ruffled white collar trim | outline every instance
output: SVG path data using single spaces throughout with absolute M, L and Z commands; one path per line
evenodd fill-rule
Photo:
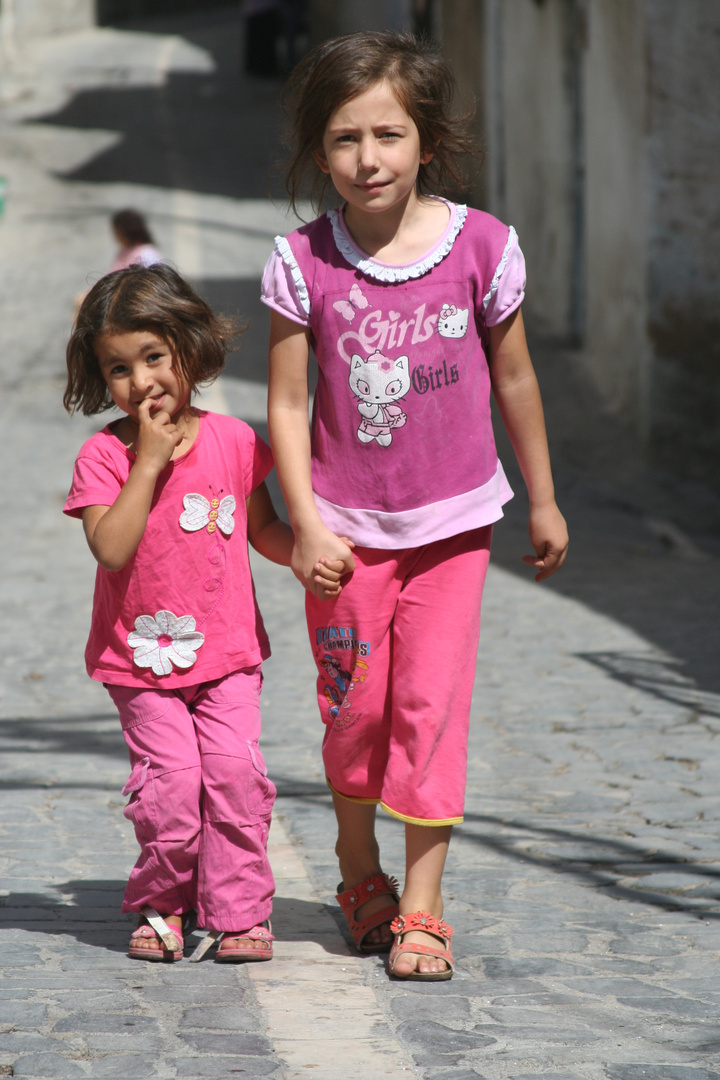
M 342 210 L 327 211 L 332 228 L 334 241 L 342 256 L 353 266 L 368 276 L 383 282 L 401 282 L 420 277 L 427 273 L 450 253 L 456 238 L 464 225 L 467 215 L 467 209 L 465 205 L 451 203 L 443 199 L 451 210 L 450 223 L 435 247 L 420 260 L 412 264 L 398 265 L 384 264 L 370 257 L 355 246 L 344 225 Z

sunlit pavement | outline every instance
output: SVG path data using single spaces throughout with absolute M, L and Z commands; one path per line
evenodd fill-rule
M 67 418 L 62 410 L 63 354 L 75 295 L 108 268 L 113 254 L 107 215 L 124 204 L 147 212 L 164 253 L 219 307 L 251 318 L 245 344 L 206 403 L 247 419 L 263 433 L 266 316 L 257 299 L 260 273 L 275 234 L 293 225 L 267 197 L 267 168 L 282 152 L 277 144 L 279 83 L 241 77 L 237 16 L 229 10 L 149 24 L 132 31 L 105 29 L 42 42 L 4 74 L 0 170 L 9 183 L 0 229 L 2 467 L 2 844 L 0 1074 L 21 1077 L 270 1077 L 531 1080 L 705 1080 L 720 1077 L 717 738 L 720 727 L 719 633 L 718 502 L 709 493 L 645 471 L 628 456 L 622 428 L 600 414 L 592 393 L 576 378 L 571 355 L 537 354 L 553 437 L 560 498 L 573 537 L 568 567 L 550 584 L 535 586 L 519 558 L 528 548 L 520 494 L 496 530 L 494 563 L 488 581 L 473 714 L 467 816 L 456 832 L 446 876 L 446 918 L 454 927 L 458 975 L 448 984 L 390 982 L 383 959 L 353 956 L 335 905 L 334 819 L 322 772 L 302 595 L 290 573 L 255 559 L 258 596 L 274 644 L 264 691 L 265 752 L 279 791 L 272 841 L 278 891 L 275 910 L 276 960 L 256 966 L 142 964 L 124 956 L 132 921 L 118 913 L 123 884 L 136 853 L 120 792 L 129 770 L 116 719 L 104 689 L 86 678 L 82 662 L 95 571 L 79 525 L 60 514 L 79 444 L 106 419 Z M 387 817 L 378 822 L 386 871 L 403 877 L 403 826 Z

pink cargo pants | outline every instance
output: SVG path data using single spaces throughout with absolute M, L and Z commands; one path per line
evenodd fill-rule
M 106 686 L 120 714 L 124 738 L 129 748 L 132 771 L 123 792 L 131 797 L 123 813 L 133 823 L 141 853 L 128 881 L 122 911 L 137 912 L 149 904 L 165 915 L 197 910 L 199 926 L 221 931 L 246 930 L 270 917 L 274 882 L 267 856 L 267 842 L 275 789 L 268 777 L 259 747 L 261 671 L 259 665 L 198 686 L 169 690 Z

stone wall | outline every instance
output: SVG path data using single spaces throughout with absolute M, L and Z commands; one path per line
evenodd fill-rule
M 720 463 L 720 204 L 718 193 L 720 170 L 720 6 L 713 0 L 686 0 L 681 6 L 671 0 L 655 0 L 646 7 L 648 72 L 648 184 L 650 200 L 648 270 L 649 325 L 656 356 L 653 384 L 654 452 L 663 460 L 682 458 L 694 474 L 717 476 Z

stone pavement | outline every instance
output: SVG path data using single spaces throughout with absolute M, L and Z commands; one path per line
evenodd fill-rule
M 334 905 L 333 817 L 323 778 L 300 591 L 289 573 L 255 559 L 257 590 L 273 644 L 264 694 L 265 752 L 280 793 L 272 837 L 278 891 L 274 919 L 278 953 L 271 965 L 146 965 L 125 958 L 130 921 L 117 910 L 136 846 L 119 796 L 129 768 L 110 702 L 81 666 L 94 570 L 78 524 L 60 515 L 77 447 L 102 421 L 66 418 L 61 409 L 63 350 L 74 294 L 111 261 L 106 214 L 127 202 L 148 212 L 165 252 L 217 302 L 254 318 L 245 346 L 207 402 L 263 426 L 263 315 L 253 297 L 273 232 L 288 228 L 257 180 L 269 157 L 259 133 L 273 127 L 277 85 L 243 80 L 234 69 L 236 14 L 218 13 L 44 41 L 3 79 L 2 174 L 10 178 L 8 204 L 0 225 L 2 472 L 2 683 L 0 1076 L 117 1078 L 312 1077 L 319 1079 L 414 1076 L 426 1080 L 720 1080 L 718 759 L 720 734 L 718 500 L 709 492 L 630 465 L 621 426 L 601 413 L 569 357 L 537 355 L 555 444 L 559 488 L 573 538 L 570 563 L 549 585 L 535 586 L 518 560 L 526 548 L 521 496 L 496 531 L 495 559 L 488 581 L 473 714 L 467 818 L 456 830 L 446 877 L 447 918 L 456 929 L 457 977 L 445 985 L 391 983 L 382 959 L 354 957 Z M 163 144 L 153 135 L 191 114 L 198 102 L 216 103 L 214 123 L 247 124 L 244 174 L 220 175 L 202 184 L 179 134 Z M 378 823 L 386 871 L 402 875 L 402 825 L 384 816 Z M 138 128 L 118 144 L 122 100 L 143 103 Z M 146 157 L 153 146 L 168 175 L 152 175 Z

